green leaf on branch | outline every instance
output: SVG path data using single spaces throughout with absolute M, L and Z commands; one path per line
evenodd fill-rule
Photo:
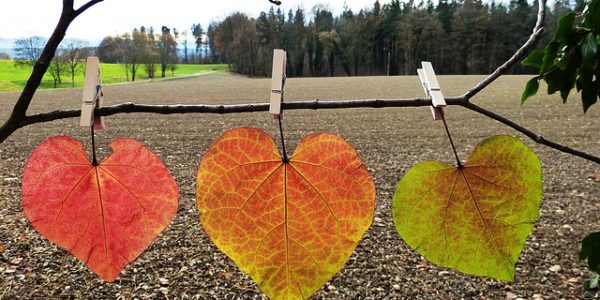
M 583 260 L 587 258 L 588 266 L 593 272 L 600 273 L 600 232 L 595 232 L 585 237 L 582 242 L 582 248 L 579 254 L 579 258 Z M 597 279 L 596 284 L 597 286 Z
M 573 30 L 573 28 L 576 16 L 576 13 L 572 12 L 564 16 L 559 19 L 559 23 L 557 31 L 554 37 L 553 41 L 560 43 L 566 43 Z
M 527 99 L 535 95 L 537 92 L 539 88 L 539 76 L 536 76 L 527 82 L 525 89 L 521 97 L 521 104 L 525 103 Z
M 594 34 L 591 32 L 586 35 L 584 39 L 581 49 L 583 61 L 583 68 L 594 69 L 594 60 L 598 49 L 598 45 Z
M 555 59 L 557 58 L 557 53 L 559 49 L 560 44 L 556 42 L 551 42 L 545 49 L 544 51 L 545 55 L 543 59 L 543 65 L 542 63 L 540 74 L 544 74 L 548 72 L 555 63 Z
M 532 52 L 523 60 L 521 64 L 524 66 L 539 68 L 541 68 L 545 54 L 546 53 L 542 50 L 539 50 L 539 49 Z
M 597 90 L 594 84 L 588 81 L 583 81 L 583 85 L 581 93 L 582 100 L 584 112 L 588 112 L 587 111 L 591 106 L 597 102 L 598 95 L 597 94 Z
M 555 93 L 555 92 L 563 90 L 564 86 L 569 86 L 568 83 L 569 75 L 564 71 L 557 68 L 546 74 L 545 79 L 548 86 L 547 89 L 547 93 L 550 95 Z
M 559 92 L 564 103 L 572 91 L 575 87 L 579 93 L 580 91 L 583 108 L 585 112 L 598 101 L 600 94 L 600 57 L 598 48 L 600 47 L 600 0 L 592 0 L 587 2 L 586 8 L 580 16 L 573 12 L 567 14 L 559 20 L 558 28 L 553 39 L 543 50 L 543 56 L 539 49 L 533 52 L 521 63 L 525 66 L 539 68 L 539 75 L 528 82 L 521 98 L 522 105 L 532 94 L 534 90 L 539 89 L 539 81 L 544 80 L 547 84 L 547 94 L 552 94 Z
M 587 13 L 586 17 L 584 21 L 584 26 L 585 24 L 587 28 L 590 28 L 597 33 L 600 32 L 600 18 L 597 17 L 600 15 L 600 1 L 596 0 L 592 0 L 588 5 L 587 9 Z
M 542 177 L 541 162 L 534 152 L 518 139 L 501 134 L 479 143 L 465 165 L 461 167 L 453 167 L 440 162 L 430 161 L 417 164 L 407 172 L 398 184 L 393 200 L 393 218 L 398 232 L 409 246 L 433 263 L 452 268 L 465 273 L 486 276 L 510 281 L 514 280 L 514 266 L 538 217 L 542 194 Z

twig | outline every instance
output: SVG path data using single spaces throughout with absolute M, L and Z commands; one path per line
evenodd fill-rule
M 101 2 L 103 2 L 103 0 L 92 0 L 83 5 L 75 11 L 75 15 L 74 16 L 75 18 L 92 6 Z
M 461 106 L 481 114 L 504 124 L 522 133 L 537 143 L 542 144 L 562 152 L 586 159 L 595 163 L 600 164 L 600 157 L 595 156 L 579 150 L 574 149 L 564 145 L 546 139 L 541 135 L 506 118 L 496 113 L 492 112 L 470 102 L 462 102 Z
M 527 41 L 513 54 L 511 58 L 501 65 L 492 73 L 482 81 L 466 92 L 463 96 L 469 99 L 473 97 L 505 73 L 512 67 L 523 59 L 537 44 L 542 37 L 542 34 L 544 30 L 543 26 L 545 18 L 545 14 L 546 0 L 539 1 L 539 4 L 536 24 L 531 35 L 529 37 Z

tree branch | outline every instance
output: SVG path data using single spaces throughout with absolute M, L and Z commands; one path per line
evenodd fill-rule
M 92 0 L 83 5 L 75 11 L 75 15 L 74 16 L 75 18 L 88 9 L 98 3 L 103 2 L 103 0 Z
M 546 13 L 545 11 L 546 7 L 546 0 L 541 0 L 539 4 L 536 24 L 532 33 L 524 44 L 515 52 L 511 58 L 501 65 L 492 73 L 486 78 L 464 94 L 462 96 L 470 99 L 473 97 L 505 73 L 512 67 L 523 59 L 537 44 L 542 37 L 544 29 L 543 27 Z
M 541 135 L 506 118 L 500 115 L 469 102 L 465 101 L 460 104 L 459 105 L 495 120 L 522 133 L 537 143 L 542 144 L 562 152 L 586 159 L 593 162 L 600 164 L 600 157 L 595 156 L 579 150 L 574 149 L 564 145 L 546 139 Z
M 174 114 L 204 113 L 211 114 L 226 114 L 250 112 L 261 112 L 269 110 L 269 103 L 261 103 L 226 105 L 149 105 L 127 102 L 116 105 L 103 107 L 95 111 L 95 115 L 102 116 L 109 116 L 122 113 L 141 113 Z M 372 99 L 320 101 L 320 100 L 286 102 L 282 103 L 282 107 L 286 110 L 305 110 L 359 108 L 380 108 L 403 107 L 419 107 L 431 105 L 431 100 L 423 98 L 409 98 L 405 99 Z M 58 110 L 50 112 L 33 115 L 26 117 L 20 125 L 22 127 L 34 124 L 48 122 L 67 118 L 80 117 L 81 109 L 74 109 L 72 110 Z M 446 99 L 448 105 L 459 105 L 467 100 L 461 97 L 454 97 Z
M 107 116 L 125 113 L 185 114 L 194 113 L 223 114 L 258 112 L 269 111 L 269 103 L 261 103 L 226 105 L 147 105 L 128 102 L 112 106 L 105 107 L 96 110 L 96 115 Z M 316 100 L 306 101 L 286 102 L 281 105 L 286 110 L 307 110 L 330 109 L 365 108 L 421 107 L 426 106 L 431 106 L 431 100 L 422 98 L 408 98 L 404 99 L 369 99 L 324 101 Z M 522 133 L 534 141 L 562 152 L 583 158 L 591 161 L 600 164 L 600 157 L 595 156 L 546 139 L 539 134 L 514 122 L 507 118 L 469 102 L 469 98 L 461 97 L 453 97 L 446 99 L 448 106 L 461 106 L 495 120 Z M 59 110 L 47 113 L 38 114 L 26 117 L 20 125 L 22 127 L 33 124 L 53 121 L 61 119 L 79 117 L 81 112 L 78 108 L 73 110 Z
M 279 4 L 280 6 L 282 2 L 281 1 L 273 0 L 269 0 L 269 2 L 279 6 Z
M 81 13 L 93 5 L 104 0 L 91 0 L 76 11 L 73 8 L 74 0 L 64 0 L 62 12 L 59 21 L 36 63 L 30 76 L 23 90 L 14 106 L 10 117 L 0 128 L 0 144 L 9 136 L 18 129 L 23 126 L 27 111 L 44 75 L 48 69 L 51 62 L 55 55 L 56 50 L 64 38 L 67 30 L 73 20 Z

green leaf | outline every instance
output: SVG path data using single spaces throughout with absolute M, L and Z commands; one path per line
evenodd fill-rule
M 521 100 L 521 104 L 524 104 L 528 98 L 534 96 L 537 92 L 539 88 L 539 76 L 536 76 L 528 81 L 525 88 L 524 92 L 522 93 Z
M 546 53 L 542 50 L 539 49 L 532 52 L 523 60 L 521 64 L 524 66 L 527 66 L 537 68 L 541 68 L 545 54 Z
M 488 139 L 477 145 L 472 155 L 464 166 L 456 167 L 433 161 L 419 163 L 409 170 L 399 182 L 393 198 L 393 218 L 398 232 L 410 247 L 435 264 L 452 268 L 465 273 L 492 277 L 510 281 L 514 280 L 514 266 L 538 217 L 542 194 L 542 175 L 541 162 L 532 150 L 516 138 L 504 135 L 500 135 Z
M 594 63 L 595 57 L 597 53 L 598 49 L 598 45 L 594 34 L 591 32 L 586 35 L 583 41 L 581 49 L 582 54 L 583 62 L 582 61 L 584 67 L 592 69 L 595 64 Z
M 563 104 L 566 103 L 571 90 L 572 90 L 572 86 L 570 87 L 562 87 L 564 88 L 560 90 L 562 101 L 563 99 Z
M 591 80 L 591 76 L 587 77 L 587 74 L 581 81 L 582 86 L 581 93 L 582 101 L 584 112 L 585 113 L 591 106 L 597 102 L 598 94 L 598 92 L 596 86 Z
M 543 63 L 541 67 L 540 74 L 544 74 L 548 72 L 555 64 L 555 59 L 556 59 L 560 44 L 556 42 L 550 42 L 552 43 L 548 44 L 544 50 L 545 56 L 544 54 Z
M 597 273 L 595 272 L 594 271 L 590 280 L 590 288 L 592 289 L 596 289 L 598 288 L 599 278 L 600 280 L 600 275 Z
M 551 95 L 558 91 L 561 91 L 562 89 L 569 77 L 567 73 L 564 71 L 557 68 L 555 69 L 554 69 L 550 72 L 546 74 L 544 78 L 548 86 L 547 91 L 548 94 Z
M 586 17 L 584 21 L 584 24 L 589 24 L 590 28 L 591 29 L 597 33 L 600 32 L 600 18 L 598 17 L 600 14 L 600 0 L 592 0 L 588 5 L 588 11 Z
M 597 95 L 595 90 L 588 87 L 584 86 L 581 93 L 584 112 L 585 113 L 591 106 L 597 102 Z
M 584 295 L 585 298 L 594 298 L 598 293 L 598 283 L 600 276 L 597 272 L 592 272 L 590 279 L 585 280 L 584 285 L 585 292 Z
M 559 19 L 559 23 L 557 31 L 554 37 L 553 41 L 560 43 L 566 43 L 573 29 L 574 21 L 575 23 L 576 13 L 572 12 L 565 15 Z
M 579 254 L 579 258 L 583 260 L 586 259 L 588 260 L 588 266 L 593 272 L 600 273 L 600 232 L 597 232 L 590 234 L 583 239 L 582 244 L 582 248 Z M 596 283 L 597 285 L 597 278 Z

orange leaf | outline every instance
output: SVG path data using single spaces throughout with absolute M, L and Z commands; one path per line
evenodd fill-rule
M 70 252 L 106 281 L 113 282 L 118 276 L 121 269 L 140 255 L 172 220 L 177 210 L 179 189 L 171 175 L 159 158 L 137 141 L 129 139 L 117 139 L 109 145 L 115 152 L 97 166 L 92 165 L 81 143 L 69 137 L 60 136 L 50 138 L 38 146 L 30 156 L 23 173 L 22 188 L 23 210 L 35 229 L 50 240 Z
M 342 268 L 373 219 L 375 200 L 375 189 L 371 176 L 354 149 L 341 137 L 325 133 L 306 136 L 299 144 L 288 163 L 284 163 L 272 139 L 262 130 L 247 128 L 239 128 L 227 132 L 213 144 L 204 156 L 198 171 L 197 194 L 197 203 L 204 229 L 216 245 L 257 282 L 262 291 L 270 297 L 277 299 L 300 299 L 309 297 Z

